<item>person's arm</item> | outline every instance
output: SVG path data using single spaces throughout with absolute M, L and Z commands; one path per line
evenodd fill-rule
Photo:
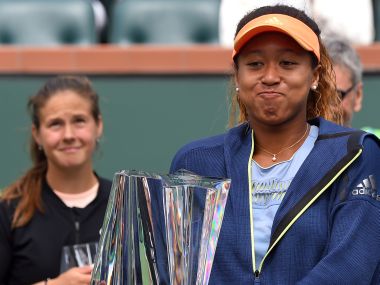
M 86 285 L 90 284 L 91 278 L 92 266 L 86 266 L 82 267 L 78 267 L 72 268 L 53 279 L 49 279 L 38 282 L 33 284 L 34 285 L 82 285 L 80 284 Z
M 320 261 L 299 284 L 379 284 L 375 282 L 380 281 L 380 194 L 379 188 L 380 182 L 380 154 L 379 145 L 372 140 L 368 141 L 364 147 L 364 153 L 358 160 L 358 162 L 353 164 L 349 173 L 350 182 L 345 189 L 340 191 L 346 191 L 347 199 L 334 207 L 331 219 L 331 230 L 330 237 L 325 256 Z
M 370 284 L 374 274 L 379 264 L 380 254 L 380 210 L 364 201 L 359 201 L 355 202 L 351 202 L 341 206 L 337 211 L 334 220 L 333 228 L 327 254 L 299 284 Z

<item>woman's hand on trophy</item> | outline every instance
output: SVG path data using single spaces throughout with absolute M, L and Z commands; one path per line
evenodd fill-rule
M 90 284 L 91 279 L 91 275 L 93 267 L 92 265 L 88 265 L 90 266 L 76 267 L 72 268 L 58 276 L 57 278 L 48 280 L 48 281 L 44 283 L 47 285 L 81 285 L 87 284 L 86 285 Z

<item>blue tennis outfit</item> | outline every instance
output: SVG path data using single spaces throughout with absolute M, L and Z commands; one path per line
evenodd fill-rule
M 253 131 L 247 123 L 231 129 L 224 134 L 196 141 L 186 145 L 179 150 L 172 161 L 171 173 L 183 168 L 204 176 L 228 177 L 232 181 L 209 284 L 268 284 L 272 285 L 301 284 L 374 284 L 380 284 L 380 142 L 374 135 L 336 125 L 321 118 L 308 122 L 319 129 L 318 135 L 310 152 L 303 160 L 294 175 L 282 178 L 286 191 L 278 191 L 277 196 L 271 197 L 272 203 L 279 198 L 278 210 L 266 219 L 272 219 L 269 244 L 265 235 L 260 249 L 267 248 L 260 264 L 255 262 L 251 253 L 255 251 L 252 239 L 260 238 L 260 234 L 251 229 L 250 194 L 255 187 L 248 178 L 256 179 L 251 167 L 251 156 L 254 146 Z M 266 202 L 257 195 L 257 202 Z M 256 181 L 256 189 L 260 189 Z

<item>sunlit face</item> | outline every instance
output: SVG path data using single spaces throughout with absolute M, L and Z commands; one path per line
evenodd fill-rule
M 312 60 L 310 54 L 305 50 L 295 41 L 290 37 L 284 34 L 275 32 L 261 34 L 253 38 L 241 51 L 238 58 L 238 66 L 235 76 L 235 82 L 239 89 L 239 99 L 241 103 L 245 105 L 249 121 L 254 124 L 267 124 L 272 125 L 281 124 L 294 119 L 305 121 L 306 117 L 306 111 L 307 99 L 311 86 L 318 83 L 318 68 L 312 69 Z
M 357 112 L 361 110 L 363 93 L 362 88 L 362 83 L 360 82 L 354 86 L 351 77 L 350 71 L 346 67 L 338 65 L 334 65 L 334 69 L 336 76 L 336 81 L 337 89 L 343 91 L 350 90 L 352 91 L 347 92 L 342 101 L 343 112 L 344 124 L 346 126 L 351 126 L 351 123 L 354 112 Z
M 102 121 L 100 117 L 97 124 L 91 113 L 91 102 L 72 91 L 68 90 L 66 91 L 61 91 L 52 96 L 40 110 L 39 114 L 40 124 L 39 130 L 34 125 L 32 128 L 32 133 L 37 144 L 41 145 L 48 161 L 48 168 L 64 169 L 86 167 L 92 166 L 92 155 L 96 147 L 96 139 L 102 135 Z

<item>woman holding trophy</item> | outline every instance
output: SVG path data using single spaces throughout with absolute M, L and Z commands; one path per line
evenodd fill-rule
M 380 284 L 380 196 L 377 188 L 380 183 L 380 142 L 372 135 L 359 131 L 342 127 L 342 113 L 331 62 L 320 38 L 320 31 L 316 23 L 302 11 L 285 5 L 259 7 L 242 18 L 236 30 L 233 53 L 234 72 L 233 79 L 235 85 L 231 111 L 231 121 L 237 120 L 238 125 L 221 135 L 193 142 L 181 148 L 173 159 L 171 173 L 184 168 L 199 175 L 231 178 L 231 185 L 210 279 L 210 284 L 305 284 Z

